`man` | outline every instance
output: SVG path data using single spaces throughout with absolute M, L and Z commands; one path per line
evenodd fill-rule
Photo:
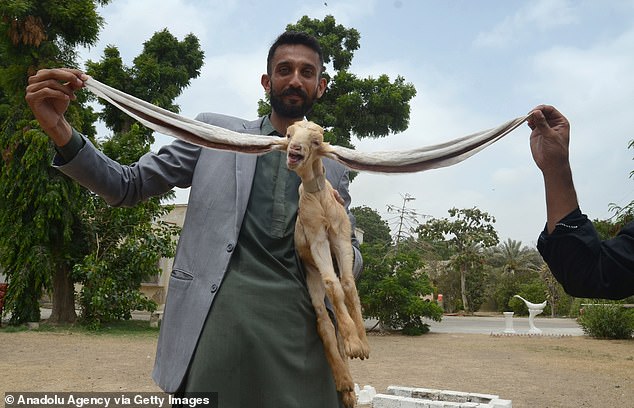
M 580 211 L 569 161 L 569 139 L 570 125 L 567 119 L 554 107 L 540 104 L 531 112 L 528 124 L 531 129 L 530 144 L 533 158 L 543 174 L 546 194 L 547 224 L 538 241 L 538 249 L 554 275 L 568 293 L 577 297 L 620 299 L 634 295 L 634 222 L 627 224 L 614 239 L 601 242 L 592 223 Z
M 157 350 L 153 379 L 168 393 L 218 392 L 219 407 L 335 407 L 340 403 L 316 328 L 316 319 L 293 243 L 293 233 L 297 210 L 299 178 L 287 169 L 281 151 L 258 156 L 205 149 L 179 141 L 144 156 L 132 166 L 121 166 L 98 151 L 65 121 L 64 112 L 85 78 L 78 70 L 41 70 L 29 80 L 26 98 L 40 124 L 57 146 L 59 154 L 54 163 L 59 169 L 115 206 L 131 206 L 151 196 L 163 193 L 174 187 L 191 187 L 187 214 L 174 263 Z M 304 117 L 326 89 L 326 80 L 321 76 L 324 56 L 316 39 L 303 33 L 285 32 L 271 46 L 267 60 L 267 73 L 261 76 L 261 84 L 270 97 L 272 108 L 271 115 L 250 122 L 222 115 L 202 113 L 196 119 L 241 132 L 278 136 L 285 135 L 288 126 Z M 334 161 L 324 160 L 327 176 L 347 207 L 350 203 L 347 169 Z M 362 265 L 357 240 L 352 236 L 355 256 L 354 274 L 359 275 Z

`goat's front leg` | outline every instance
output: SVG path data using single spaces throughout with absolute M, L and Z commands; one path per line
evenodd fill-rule
M 355 355 L 348 354 L 352 358 L 359 358 L 364 359 L 369 357 L 369 346 L 366 334 L 365 325 L 362 315 L 360 302 L 354 276 L 352 271 L 353 257 L 352 249 L 349 237 L 344 236 L 340 233 L 338 234 L 331 234 L 330 241 L 332 250 L 336 258 L 340 274 L 340 279 L 345 298 L 345 304 L 350 315 L 355 325 L 357 334 L 360 340 L 361 347 Z
M 355 324 L 350 315 L 347 307 L 345 303 L 345 295 L 340 281 L 335 272 L 326 231 L 312 235 L 313 239 L 310 243 L 310 248 L 313 259 L 322 279 L 327 295 L 333 306 L 338 325 L 339 330 L 343 339 L 345 351 L 348 356 L 359 356 L 363 354 L 364 345 L 359 338 Z
M 340 355 L 338 348 L 338 340 L 336 336 L 336 331 L 324 304 L 325 288 L 319 270 L 313 265 L 306 264 L 305 267 L 307 274 L 307 284 L 311 300 L 317 316 L 317 325 L 318 333 L 321 337 L 327 359 L 332 371 L 336 387 L 341 394 L 342 399 L 346 408 L 351 408 L 355 406 L 356 398 L 354 391 L 354 385 L 345 356 Z

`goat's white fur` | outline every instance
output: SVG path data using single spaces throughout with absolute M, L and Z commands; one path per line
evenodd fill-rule
M 322 158 L 328 146 L 323 143 L 323 129 L 312 122 L 302 121 L 291 125 L 287 131 L 287 166 L 298 174 L 302 181 L 299 190 L 299 207 L 295 230 L 295 246 L 305 268 L 309 293 L 317 316 L 317 324 L 318 332 L 323 341 L 327 359 L 331 367 L 337 389 L 341 394 L 346 407 L 353 407 L 355 403 L 354 385 L 347 363 L 347 357 L 357 357 L 363 359 L 369 357 L 369 351 L 361 309 L 352 268 L 353 264 L 353 253 L 351 243 L 351 224 L 345 209 L 336 199 L 334 189 L 325 177 Z M 326 295 L 333 306 L 338 326 L 336 330 L 327 312 L 324 301 Z M 338 278 L 333 263 L 333 254 L 339 270 Z

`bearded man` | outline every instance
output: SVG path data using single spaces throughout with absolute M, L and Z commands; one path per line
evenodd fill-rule
M 174 187 L 191 188 L 186 216 L 169 282 L 169 288 L 158 342 L 153 378 L 163 390 L 181 397 L 201 393 L 214 393 L 221 408 L 342 407 L 316 328 L 316 319 L 299 259 L 295 253 L 293 235 L 297 213 L 299 177 L 287 169 L 283 152 L 273 152 L 260 156 L 205 149 L 178 140 L 144 156 L 132 165 L 124 166 L 108 158 L 73 128 L 64 117 L 68 105 L 75 97 L 74 92 L 82 88 L 86 75 L 74 69 L 40 70 L 30 78 L 26 98 L 37 120 L 56 145 L 57 153 L 53 165 L 114 206 L 132 206 L 149 197 L 166 193 Z M 323 77 L 323 55 L 317 39 L 304 33 L 284 32 L 271 46 L 267 60 L 267 73 L 261 76 L 261 84 L 270 97 L 272 114 L 252 121 L 211 113 L 199 114 L 197 120 L 240 132 L 280 137 L 285 135 L 288 126 L 304 117 L 326 90 L 326 81 Z M 347 210 L 350 203 L 348 170 L 338 163 L 324 158 L 327 178 L 340 195 Z M 363 265 L 356 238 L 352 236 L 355 275 L 359 275 Z

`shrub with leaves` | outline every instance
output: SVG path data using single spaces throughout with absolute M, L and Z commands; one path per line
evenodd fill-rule
M 419 252 L 406 246 L 392 247 L 387 248 L 382 245 L 365 245 L 361 247 L 365 265 L 364 273 L 359 283 L 359 293 L 365 316 L 377 318 L 384 326 L 402 328 L 403 334 L 412 335 L 420 335 L 429 331 L 429 325 L 423 321 L 424 317 L 440 322 L 442 315 L 442 308 L 436 303 L 422 298 L 434 292 L 428 277 L 421 269 L 423 264 Z
M 158 198 L 153 198 L 133 208 L 113 208 L 106 205 L 101 199 L 94 197 L 94 208 L 86 217 L 92 217 L 90 238 L 96 250 L 84 258 L 82 262 L 76 264 L 73 270 L 73 278 L 83 286 L 78 296 L 82 322 L 96 329 L 103 323 L 120 319 L 131 319 L 131 310 L 143 310 L 154 311 L 157 307 L 155 302 L 146 298 L 139 290 L 142 282 L 161 273 L 158 265 L 160 258 L 173 258 L 175 251 L 175 238 L 181 229 L 175 226 L 156 219 L 168 213 L 173 206 L 162 206 Z
M 626 309 L 621 304 L 615 303 L 599 304 L 586 306 L 578 321 L 585 333 L 591 337 L 613 339 L 630 339 L 634 334 L 634 309 Z

